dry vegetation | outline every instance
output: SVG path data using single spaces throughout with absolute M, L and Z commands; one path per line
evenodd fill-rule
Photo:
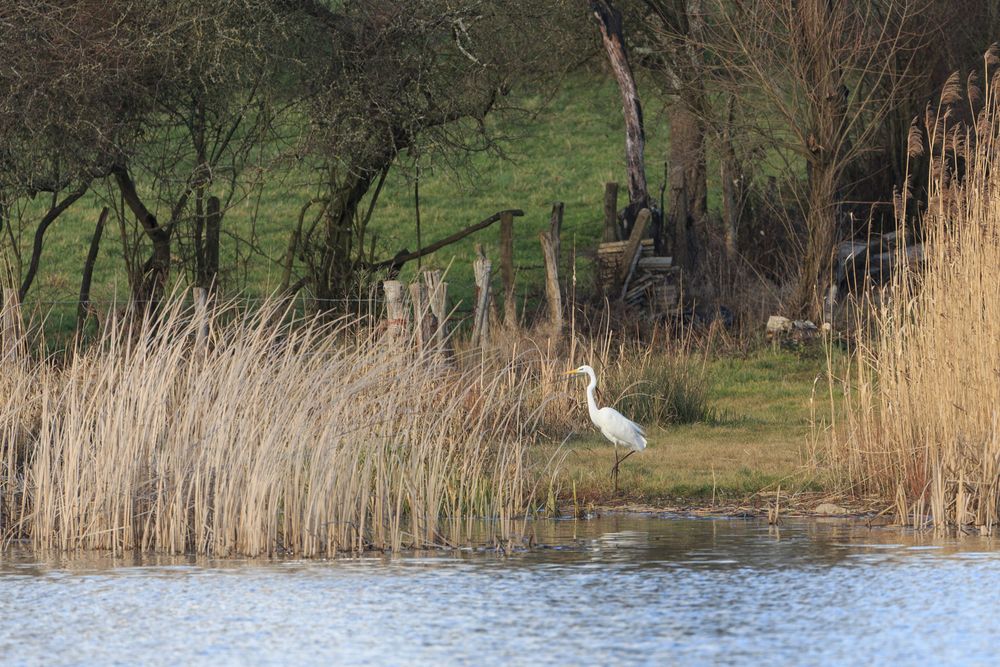
M 95 345 L 62 364 L 32 361 L 20 353 L 3 360 L 4 400 L 2 411 L 2 526 L 7 537 L 27 537 L 37 547 L 123 549 L 139 548 L 175 552 L 314 555 L 369 548 L 392 549 L 442 542 L 466 533 L 452 523 L 445 538 L 445 519 L 490 517 L 497 539 L 511 534 L 513 518 L 525 514 L 535 474 L 525 468 L 525 453 L 534 421 L 527 376 L 518 372 L 518 360 L 452 366 L 439 357 L 414 355 L 349 321 L 280 323 L 273 307 L 251 315 L 221 306 L 206 316 L 211 336 L 199 346 L 196 334 L 202 324 L 176 301 L 162 319 L 140 321 L 138 330 L 112 323 Z
M 667 372 L 651 370 L 665 358 L 612 347 L 610 331 L 590 342 L 554 347 L 522 337 L 496 340 L 488 349 L 461 349 L 447 355 L 431 348 L 422 353 L 365 319 L 295 320 L 273 303 L 251 314 L 226 303 L 199 314 L 177 297 L 156 317 L 110 317 L 97 339 L 56 360 L 29 353 L 15 308 L 3 312 L 8 347 L 0 366 L 4 387 L 0 415 L 0 530 L 6 539 L 26 539 L 37 548 L 82 548 L 255 555 L 289 553 L 311 556 L 369 549 L 389 550 L 476 541 L 501 542 L 520 535 L 524 520 L 547 501 L 562 451 L 530 456 L 529 449 L 542 433 L 558 438 L 586 418 L 561 372 L 584 357 L 603 365 L 648 424 L 686 418 L 674 404 L 697 415 L 698 374 L 681 373 L 686 354 L 671 360 L 672 385 L 650 382 Z
M 1000 501 L 1000 353 L 996 336 L 1000 328 L 1000 285 L 995 274 L 1000 263 L 1000 159 L 997 154 L 1000 125 L 995 77 L 982 87 L 971 77 L 964 95 L 957 75 L 945 87 L 937 114 L 929 112 L 924 132 L 915 121 L 910 143 L 911 158 L 930 153 L 930 204 L 923 219 L 924 263 L 908 262 L 888 290 L 873 296 L 859 311 L 859 318 L 874 334 L 861 338 L 851 372 L 845 383 L 852 410 L 835 431 L 832 451 L 844 480 L 858 493 L 874 494 L 894 503 L 902 521 L 992 533 L 997 524 Z M 992 51 L 986 55 L 986 71 L 992 73 L 998 62 Z M 976 124 L 959 121 L 971 109 L 976 115 Z

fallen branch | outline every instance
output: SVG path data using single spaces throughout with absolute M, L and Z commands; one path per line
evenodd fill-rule
M 403 249 L 392 258 L 373 264 L 371 268 L 375 270 L 387 268 L 397 271 L 407 262 L 427 255 L 456 242 L 499 221 L 504 214 L 508 214 L 514 217 L 524 217 L 524 212 L 519 209 L 509 209 L 500 211 L 481 221 L 431 244 L 414 252 Z

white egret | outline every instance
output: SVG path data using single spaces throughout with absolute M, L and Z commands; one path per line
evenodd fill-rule
M 597 382 L 596 374 L 591 366 L 583 365 L 576 369 L 566 372 L 565 375 L 577 375 L 584 374 L 591 378 L 586 390 L 589 414 L 592 421 L 606 438 L 615 445 L 615 464 L 610 473 L 614 482 L 615 493 L 618 491 L 618 476 L 620 463 L 632 454 L 645 448 L 647 443 L 644 430 L 640 425 L 632 421 L 613 408 L 609 407 L 598 408 L 595 397 Z M 618 458 L 618 445 L 630 451 L 625 456 Z

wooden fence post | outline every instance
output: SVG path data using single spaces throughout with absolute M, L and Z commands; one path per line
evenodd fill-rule
M 481 244 L 476 244 L 476 258 L 474 262 L 474 270 L 476 286 L 476 300 L 472 336 L 471 342 L 473 346 L 481 346 L 489 342 L 490 304 L 491 293 L 490 288 L 490 282 L 492 270 L 492 263 L 486 256 Z
M 448 303 L 448 283 L 442 280 L 442 272 L 438 270 L 428 270 L 423 273 L 424 280 L 428 291 L 429 308 L 433 316 L 433 329 L 435 345 L 441 350 L 445 349 L 449 341 L 448 320 L 449 316 Z
M 428 294 L 428 287 L 418 280 L 409 285 L 409 289 L 413 311 L 414 328 L 417 348 L 422 351 L 433 342 L 434 331 L 433 317 L 429 311 Z
M 618 223 L 617 203 L 618 185 L 616 182 L 609 182 L 605 184 L 604 203 L 604 223 L 603 242 L 613 242 L 621 240 L 620 227 Z
M 196 331 L 195 345 L 197 350 L 204 350 L 207 343 L 209 330 L 208 315 L 208 290 L 203 287 L 195 287 L 193 290 L 195 323 Z
M 548 308 L 549 323 L 552 335 L 560 335 L 562 331 L 563 319 L 563 313 L 558 272 L 560 257 L 560 235 L 564 209 L 563 203 L 557 201 L 553 206 L 549 231 L 540 233 L 539 237 L 541 243 L 546 274 L 546 281 L 545 285 Z
M 513 214 L 509 211 L 504 211 L 501 216 L 501 242 L 500 246 L 501 272 L 504 294 L 504 323 L 506 327 L 513 329 L 517 327 L 517 312 L 514 285 L 513 232 Z
M 388 280 L 383 282 L 383 287 L 386 298 L 387 328 L 387 334 L 392 340 L 399 341 L 403 339 L 408 335 L 409 321 L 403 297 L 403 284 L 396 280 Z

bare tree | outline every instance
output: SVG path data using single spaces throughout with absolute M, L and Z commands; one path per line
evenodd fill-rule
M 93 181 L 107 176 L 119 147 L 132 143 L 138 133 L 134 111 L 144 106 L 144 95 L 134 83 L 151 77 L 151 61 L 143 57 L 141 28 L 147 17 L 135 3 L 116 9 L 103 2 L 88 0 L 72 3 L 43 3 L 18 0 L 0 6 L 0 42 L 4 47 L 4 61 L 0 68 L 0 207 L 3 230 L 2 243 L 9 263 L 19 278 L 22 299 L 37 275 L 47 230 L 86 192 Z M 30 237 L 28 258 L 22 257 L 23 236 Z
M 625 160 L 629 200 L 623 216 L 623 236 L 628 237 L 639 211 L 643 209 L 658 210 L 649 194 L 645 166 L 645 131 L 642 107 L 637 87 L 627 51 L 622 12 L 608 0 L 591 0 L 590 7 L 599 29 L 608 61 L 619 88 L 625 125 Z
M 729 76 L 737 95 L 751 86 L 756 94 L 741 97 L 748 104 L 753 104 L 759 117 L 757 130 L 765 134 L 776 149 L 796 158 L 792 163 L 804 165 L 806 178 L 798 197 L 805 214 L 806 237 L 793 295 L 788 305 L 793 312 L 820 316 L 823 295 L 831 274 L 832 254 L 840 232 L 838 209 L 845 196 L 844 174 L 850 165 L 872 149 L 871 140 L 906 89 L 916 55 L 923 46 L 915 20 L 926 7 L 920 0 L 865 0 L 857 2 L 835 2 L 831 0 L 760 0 L 750 3 L 733 3 L 722 0 L 709 0 L 710 34 L 705 41 Z
M 309 124 L 301 149 L 320 181 L 314 207 L 293 234 L 290 250 L 301 258 L 305 271 L 303 281 L 319 300 L 338 298 L 351 291 L 373 266 L 379 265 L 367 227 L 384 179 L 404 150 L 419 154 L 481 152 L 496 148 L 494 128 L 486 122 L 487 115 L 510 108 L 509 92 L 516 86 L 549 74 L 565 63 L 565 36 L 572 30 L 574 10 L 572 2 L 533 3 L 526 0 L 402 0 L 367 0 L 332 4 L 304 3 L 300 11 L 310 18 L 304 78 L 301 82 Z
M 641 40 L 642 54 L 641 63 L 656 73 L 654 78 L 661 92 L 666 93 L 671 100 L 668 119 L 670 129 L 669 168 L 669 208 L 673 237 L 672 250 L 675 264 L 690 269 L 694 264 L 698 246 L 706 244 L 708 219 L 707 198 L 706 133 L 711 113 L 706 86 L 704 15 L 702 0 L 641 0 L 638 4 L 636 39 Z

